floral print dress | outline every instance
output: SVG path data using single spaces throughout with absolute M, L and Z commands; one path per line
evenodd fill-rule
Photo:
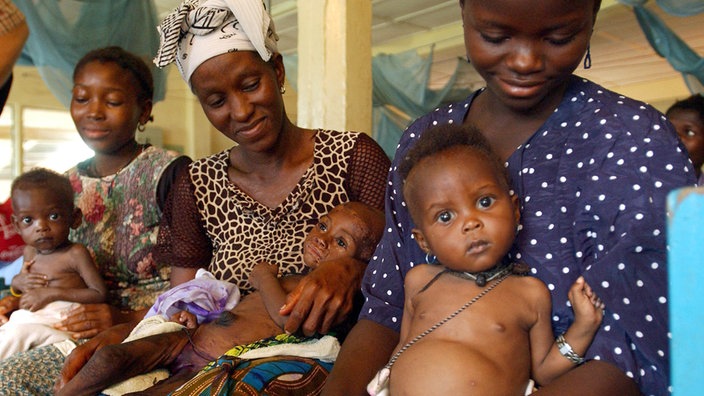
M 74 190 L 76 206 L 83 212 L 82 224 L 76 229 L 71 231 L 70 240 L 85 244 L 92 255 L 109 290 L 108 303 L 121 309 L 137 310 L 150 307 L 158 295 L 169 287 L 169 268 L 158 265 L 154 259 L 152 250 L 157 236 L 161 214 L 157 201 L 157 188 L 162 174 L 169 164 L 178 157 L 177 153 L 148 146 L 128 165 L 115 174 L 100 178 L 87 176 L 86 170 L 91 160 L 83 161 L 67 172 Z

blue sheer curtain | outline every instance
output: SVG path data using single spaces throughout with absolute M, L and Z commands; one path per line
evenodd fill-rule
M 429 112 L 458 94 L 453 88 L 460 68 L 464 64 L 458 59 L 454 73 L 443 86 L 435 90 L 428 88 L 433 57 L 432 49 L 427 57 L 420 57 L 415 49 L 397 54 L 380 54 L 372 58 L 374 119 L 373 136 L 386 152 L 389 157 L 393 156 L 400 138 L 405 128 L 414 120 L 424 114 Z M 458 95 L 465 96 L 469 94 L 468 89 Z
M 685 82 L 692 93 L 704 93 L 704 59 L 693 50 L 666 25 L 658 16 L 644 6 L 648 0 L 617 0 L 623 4 L 632 6 L 637 19 L 647 39 L 655 51 L 661 56 L 667 59 L 674 69 L 682 73 Z M 657 5 L 669 14 L 680 16 L 689 16 L 704 12 L 704 0 L 656 0 Z
M 380 54 L 372 58 L 372 67 L 373 127 L 372 136 L 381 146 L 389 157 L 393 156 L 400 138 L 405 128 L 414 120 L 422 115 L 431 111 L 443 103 L 467 96 L 471 91 L 467 89 L 455 89 L 455 82 L 461 68 L 471 68 L 466 62 L 459 59 L 454 72 L 440 89 L 432 89 L 428 87 L 433 59 L 432 51 L 425 57 L 419 55 L 416 50 L 412 50 L 396 54 Z M 297 63 L 297 55 L 285 55 L 284 62 L 287 72 L 287 77 L 292 86 L 296 89 Z
M 159 39 L 156 29 L 158 22 L 155 6 L 151 0 L 32 0 L 14 1 L 17 6 L 25 15 L 30 30 L 30 34 L 18 64 L 35 65 L 40 75 L 50 90 L 62 104 L 68 107 L 71 94 L 73 69 L 78 60 L 89 50 L 116 44 L 140 56 L 151 66 L 155 81 L 155 101 L 163 100 L 165 91 L 166 72 L 154 67 L 151 60 L 158 49 Z

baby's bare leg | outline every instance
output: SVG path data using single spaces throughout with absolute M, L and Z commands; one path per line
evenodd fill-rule
M 176 358 L 188 341 L 187 335 L 182 331 L 170 333 L 160 334 L 121 344 L 116 344 L 104 347 L 97 351 L 94 355 L 75 377 L 64 386 L 56 395 L 93 395 L 114 384 L 137 375 L 149 372 L 156 368 L 168 366 Z

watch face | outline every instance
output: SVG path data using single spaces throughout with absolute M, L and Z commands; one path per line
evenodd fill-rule
M 573 351 L 571 349 L 568 345 L 562 344 L 559 347 L 559 349 L 560 353 L 564 355 L 569 353 Z

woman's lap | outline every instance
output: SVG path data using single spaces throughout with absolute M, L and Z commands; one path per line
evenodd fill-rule
M 245 345 L 235 346 L 202 370 L 180 388 L 170 394 L 174 396 L 191 395 L 245 395 L 264 394 L 272 396 L 297 395 L 319 395 L 332 367 L 331 363 L 312 358 L 278 355 L 248 360 L 238 357 L 254 350 L 264 350 L 268 347 L 279 348 L 283 346 L 293 347 L 311 340 L 293 335 L 282 334 Z
M 53 386 L 60 373 L 65 357 L 56 347 L 49 345 L 16 354 L 0 362 L 0 395 L 34 396 L 53 395 Z
M 220 358 L 216 367 L 209 371 L 200 373 L 181 388 L 170 395 L 176 396 L 185 395 L 240 395 L 265 394 L 274 396 L 295 395 L 316 395 L 320 393 L 329 373 L 332 368 L 332 364 L 315 359 L 300 357 L 279 356 L 252 360 L 243 360 L 233 357 L 230 361 L 225 357 Z

